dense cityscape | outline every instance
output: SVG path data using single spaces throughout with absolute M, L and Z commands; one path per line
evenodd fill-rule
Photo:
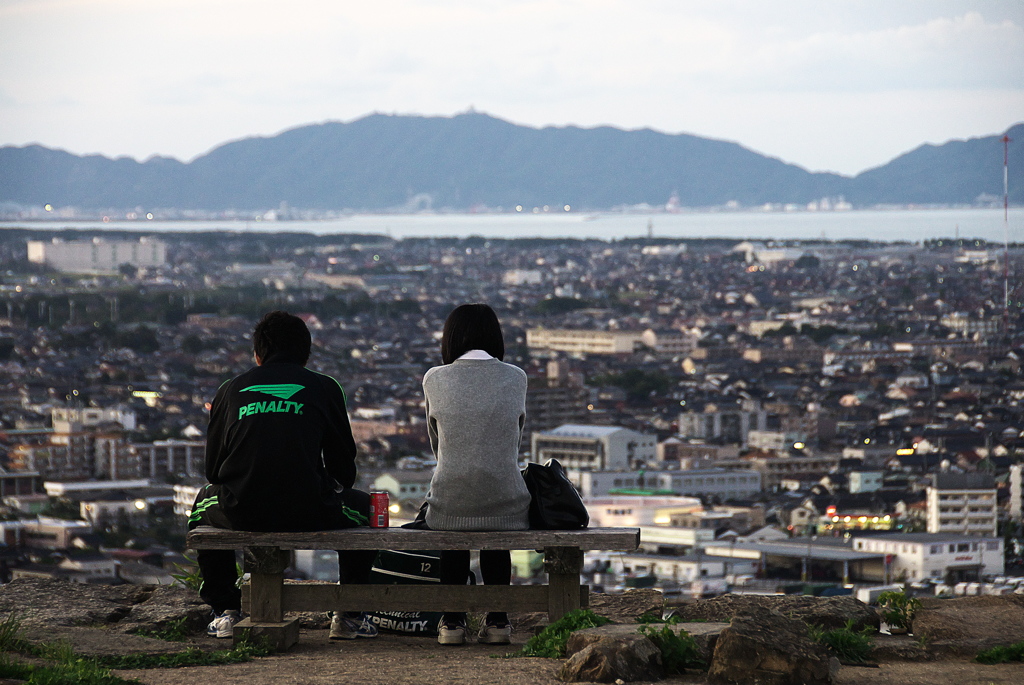
M 1002 594 L 1024 586 L 1021 530 L 1024 451 L 1024 293 L 1014 275 L 1024 270 L 1024 251 L 969 239 L 906 243 L 697 240 L 392 239 L 384 236 L 199 233 L 140 234 L 6 229 L 0 237 L 0 489 L 3 505 L 1 579 L 56 576 L 84 582 L 169 582 L 184 559 L 184 518 L 201 483 L 208 405 L 220 383 L 252 365 L 249 333 L 261 313 L 282 308 L 305 318 L 315 338 L 311 368 L 335 376 L 345 389 L 360 457 L 360 488 L 390 491 L 395 518 L 411 518 L 421 503 L 432 473 L 420 382 L 427 369 L 440 363 L 439 342 L 443 318 L 460 302 L 487 302 L 503 321 L 508 361 L 526 369 L 530 379 L 522 460 L 561 460 L 586 501 L 593 525 L 641 527 L 639 552 L 587 555 L 589 582 L 608 591 L 647 586 L 691 596 L 810 583 L 850 591 L 901 581 L 926 594 Z M 318 554 L 296 555 L 295 575 L 330 580 L 331 563 Z M 522 553 L 515 558 L 517 583 L 541 572 L 537 555 Z

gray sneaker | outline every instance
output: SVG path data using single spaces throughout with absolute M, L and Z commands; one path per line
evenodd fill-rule
M 233 637 L 233 626 L 242 620 L 241 612 L 237 610 L 227 610 L 219 615 L 215 616 L 214 620 L 209 623 L 207 630 L 207 636 L 223 639 Z
M 442 620 L 438 627 L 438 643 L 444 645 L 461 645 L 465 643 L 467 629 L 465 622 L 459 621 L 450 621 Z
M 348 617 L 339 612 L 335 612 L 332 619 L 329 635 L 329 640 L 350 640 L 360 638 L 375 638 L 378 634 L 378 629 L 370 620 L 367 614 L 363 613 L 360 618 Z
M 509 623 L 500 624 L 496 623 L 487 623 L 480 630 L 478 636 L 478 641 L 483 644 L 510 644 L 511 640 L 512 629 Z

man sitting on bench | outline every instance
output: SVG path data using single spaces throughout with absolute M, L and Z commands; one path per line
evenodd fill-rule
M 368 524 L 369 494 L 352 488 L 356 477 L 356 448 L 346 410 L 345 392 L 334 378 L 305 368 L 311 349 L 311 336 L 303 320 L 283 311 L 267 313 L 255 327 L 252 340 L 256 367 L 221 385 L 212 404 L 206 449 L 206 476 L 210 483 L 200 490 L 189 517 L 189 530 L 201 525 L 248 531 L 314 531 L 364 526 Z M 241 599 L 233 550 L 198 550 L 197 559 L 203 580 L 199 595 L 212 607 L 215 616 L 207 633 L 220 638 L 232 638 L 234 625 L 240 620 Z M 351 550 L 339 552 L 340 582 L 347 584 L 366 584 L 376 551 Z M 330 639 L 375 638 L 377 629 L 364 615 L 334 613 Z

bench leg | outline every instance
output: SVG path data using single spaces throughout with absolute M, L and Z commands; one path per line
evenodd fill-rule
M 286 649 L 298 642 L 298 618 L 285 622 L 282 599 L 284 572 L 289 562 L 289 552 L 273 547 L 247 547 L 244 551 L 244 569 L 250 573 L 249 602 L 250 617 L 235 625 L 234 640 L 236 644 L 248 631 L 255 637 L 263 637 L 278 649 Z
M 581 608 L 580 570 L 582 566 L 583 552 L 575 547 L 547 547 L 544 551 L 544 563 L 548 578 L 548 607 L 549 621 L 554 622 L 567 613 Z

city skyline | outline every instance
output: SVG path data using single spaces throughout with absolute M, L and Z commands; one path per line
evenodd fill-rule
M 158 154 L 188 160 L 228 140 L 275 133 L 316 121 L 356 119 L 374 111 L 446 116 L 472 108 L 524 125 L 643 128 L 729 140 L 809 169 L 854 174 L 924 144 L 996 134 L 1024 118 L 1024 5 L 999 2 L 838 3 L 825 6 L 808 2 L 649 3 L 514 2 L 485 5 L 451 0 L 429 4 L 405 0 L 369 7 L 311 2 L 287 10 L 265 2 L 149 3 L 3 0 L 0 7 L 0 111 L 4 146 L 37 143 L 74 152 L 145 158 Z

